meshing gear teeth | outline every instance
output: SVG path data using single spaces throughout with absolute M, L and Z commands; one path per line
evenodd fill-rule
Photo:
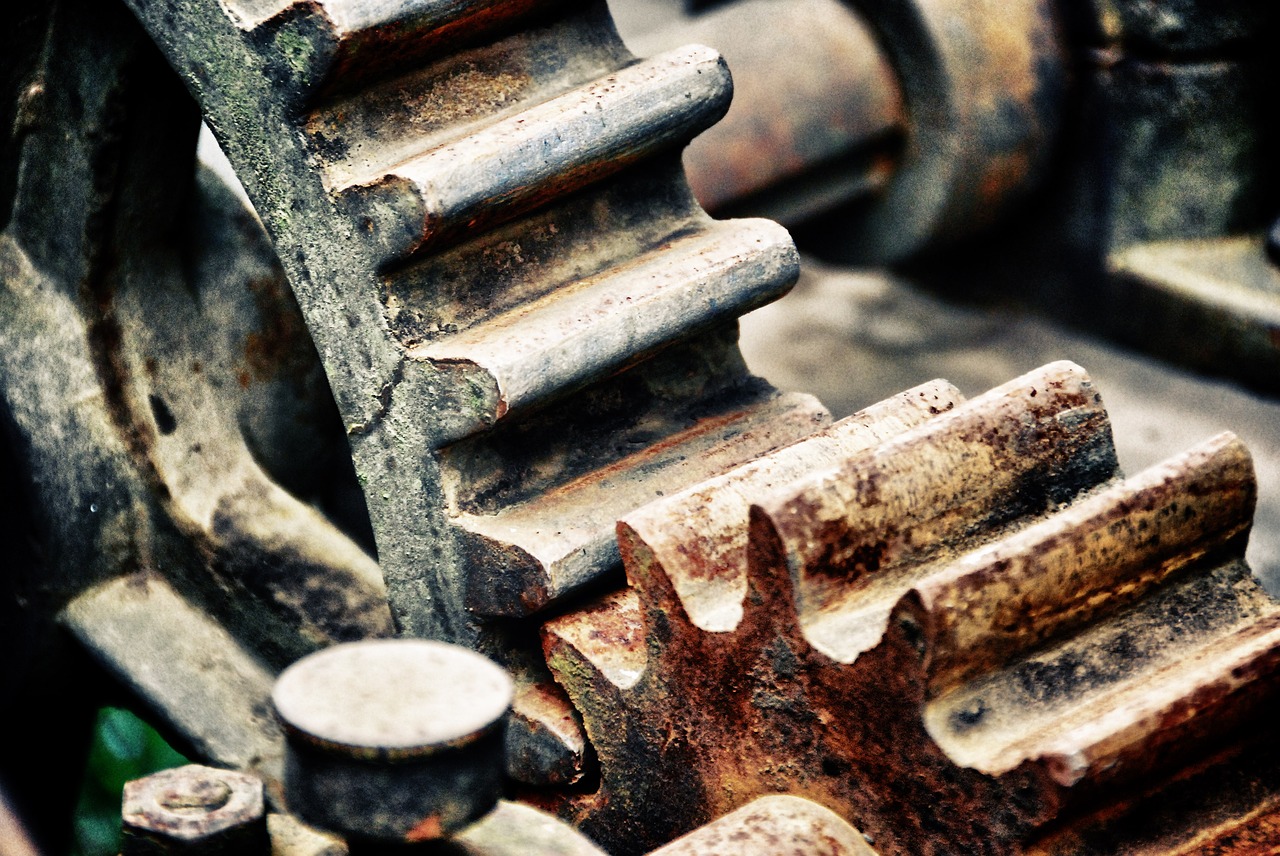
M 584 775 L 583 740 L 572 711 L 537 659 L 533 616 L 619 574 L 615 519 L 658 495 L 703 480 L 809 434 L 830 418 L 812 397 L 781 393 L 747 372 L 736 346 L 736 317 L 786 292 L 797 275 L 797 257 L 786 231 L 767 221 L 713 222 L 691 198 L 678 161 L 681 147 L 725 112 L 733 88 L 721 58 L 698 45 L 638 60 L 618 40 L 603 1 L 414 0 L 405 3 L 182 0 L 127 3 L 146 33 L 119 8 L 94 28 L 84 4 L 69 0 L 50 16 L 51 48 L 31 63 L 52 62 L 21 96 L 25 153 L 3 262 L 17 284 L 6 294 L 4 388 L 21 439 L 58 473 L 89 481 L 102 450 L 104 500 L 49 489 L 40 511 L 95 527 L 109 512 L 111 544 L 77 537 L 89 560 L 55 558 L 58 588 L 47 609 L 205 760 L 277 774 L 280 738 L 264 704 L 271 674 L 303 652 L 339 640 L 394 633 L 450 639 L 490 652 L 521 673 L 515 741 L 533 761 L 512 772 L 528 782 L 569 782 Z M 227 387 L 254 388 L 253 371 L 220 376 L 193 355 L 220 334 L 205 254 L 187 258 L 174 240 L 191 163 L 159 153 L 192 147 L 198 113 L 146 44 L 148 35 L 174 69 L 225 149 L 270 236 L 306 323 L 290 332 L 314 343 L 346 434 L 377 542 L 378 565 L 312 508 L 273 483 L 227 402 Z M 49 401 L 37 395 L 48 359 L 68 359 L 89 395 Z M 62 419 L 89 452 L 73 464 L 43 428 Z M 262 252 L 264 291 L 284 289 L 265 247 Z M 276 330 L 254 330 L 241 351 L 275 343 Z M 94 421 L 87 429 L 64 417 L 88 400 Z M 130 622 L 146 618 L 146 644 L 131 641 Z M 296 407 L 305 426 L 331 413 Z M 181 396 L 158 394 L 170 380 Z
M 782 294 L 796 278 L 796 255 L 784 230 L 767 222 L 714 223 L 692 201 L 678 166 L 678 148 L 724 113 L 732 91 L 727 69 L 715 52 L 695 46 L 636 61 L 615 34 L 603 3 L 565 2 L 263 2 L 176 2 L 130 4 L 195 95 L 277 245 L 331 381 L 366 491 L 394 616 L 402 632 L 483 644 L 472 615 L 520 617 L 539 611 L 604 575 L 615 565 L 612 520 L 663 490 L 705 477 L 810 431 L 821 410 L 807 398 L 784 398 L 746 374 L 731 340 L 736 316 Z M 682 448 L 679 454 L 650 453 L 657 446 Z
M 612 527 L 623 518 L 621 547 L 634 587 L 547 625 L 549 663 L 579 706 L 602 764 L 599 791 L 570 793 L 562 808 L 620 851 L 638 850 L 765 793 L 809 795 L 865 828 L 886 852 L 1069 852 L 1263 841 L 1274 825 L 1273 750 L 1247 728 L 1273 690 L 1276 614 L 1240 559 L 1254 495 L 1247 454 L 1222 437 L 1155 471 L 1119 482 L 1102 407 L 1078 370 L 1055 366 L 966 405 L 944 384 L 918 390 L 795 446 L 827 421 L 811 398 L 781 395 L 745 371 L 734 344 L 733 318 L 788 288 L 796 261 L 787 237 L 767 222 L 713 223 L 691 201 L 676 161 L 679 145 L 722 113 L 730 85 L 719 58 L 699 47 L 636 62 L 619 43 L 599 2 L 519 2 L 135 2 L 134 11 L 199 101 L 272 235 L 323 361 L 370 505 L 391 612 L 374 563 L 311 507 L 282 491 L 215 389 L 169 404 L 154 392 L 195 368 L 189 357 L 220 332 L 213 312 L 192 328 L 162 323 L 210 300 L 204 259 L 171 252 L 181 162 L 148 176 L 149 157 L 193 136 L 195 113 L 179 106 L 186 131 L 153 121 L 183 99 L 154 73 L 127 21 L 106 18 L 113 51 L 80 51 L 75 90 L 54 91 L 43 76 L 21 92 L 15 140 L 55 140 L 80 117 L 66 163 L 24 153 L 2 242 L 5 430 L 33 451 L 39 524 L 88 537 L 46 538 L 37 598 L 201 756 L 276 777 L 280 734 L 263 704 L 275 669 L 306 648 L 393 630 L 460 640 L 504 656 L 520 673 L 529 783 L 591 781 L 573 710 L 519 644 L 538 614 L 607 579 L 620 555 Z M 61 57 L 91 14 L 68 3 L 42 57 Z M 264 303 L 282 285 L 265 254 L 249 265 Z M 74 478 L 50 436 L 81 436 Z M 67 401 L 41 379 L 51 358 L 74 388 Z M 760 484 L 791 484 L 773 497 Z
M 800 795 L 827 806 L 869 835 L 881 853 L 1180 852 L 1189 842 L 1228 841 L 1252 823 L 1276 829 L 1274 778 L 1253 754 L 1269 743 L 1261 716 L 1274 701 L 1280 657 L 1280 609 L 1256 584 L 1242 558 L 1256 497 L 1251 460 L 1239 441 L 1226 433 L 1130 479 L 1120 478 L 1102 400 L 1080 368 L 1058 362 L 965 403 L 941 383 L 911 391 L 839 423 L 817 437 L 623 517 L 618 532 L 631 587 L 544 626 L 547 662 L 582 714 L 601 766 L 600 788 L 550 801 L 613 852 L 633 852 L 772 792 Z M 1196 778 L 1219 788 L 1194 797 Z

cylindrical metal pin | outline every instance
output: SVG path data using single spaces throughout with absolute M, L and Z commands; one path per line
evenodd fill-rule
M 273 701 L 287 737 L 285 788 L 289 809 L 309 823 L 360 840 L 409 843 L 445 837 L 485 815 L 501 797 L 503 785 L 503 721 L 513 698 L 513 683 L 504 670 L 481 655 L 457 646 L 424 640 L 373 640 L 336 646 L 305 657 L 284 671 L 273 689 Z

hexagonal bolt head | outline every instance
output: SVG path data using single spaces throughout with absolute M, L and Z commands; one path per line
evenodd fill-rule
M 513 683 L 504 670 L 481 655 L 459 646 L 423 640 L 375 640 L 343 644 L 307 656 L 284 671 L 273 689 L 273 702 L 286 735 L 285 792 L 289 810 L 311 824 L 358 840 L 404 844 L 448 837 L 492 810 L 503 791 L 503 724 L 514 694 Z
M 261 780 L 248 774 L 196 765 L 189 765 L 160 772 L 125 784 L 122 808 L 123 856 L 151 856 L 155 854 L 182 854 L 186 856 L 213 856 L 217 854 L 253 856 L 270 852 Z

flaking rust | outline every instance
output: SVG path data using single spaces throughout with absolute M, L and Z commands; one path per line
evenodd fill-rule
M 867 834 L 879 853 L 1272 852 L 1277 778 L 1261 713 L 1274 697 L 1280 646 L 1280 610 L 1254 581 L 1242 558 L 1256 498 L 1251 459 L 1239 440 L 1225 433 L 1128 480 L 1120 475 L 1101 398 L 1082 369 L 1056 362 L 970 401 L 921 409 L 918 389 L 829 428 L 826 438 L 856 422 L 863 438 L 842 442 L 833 463 L 828 439 L 807 474 L 770 470 L 772 459 L 808 457 L 804 442 L 721 478 L 740 498 L 730 508 L 697 517 L 698 488 L 655 502 L 619 522 L 620 543 L 631 587 L 544 626 L 549 666 L 580 710 L 602 768 L 598 791 L 561 796 L 557 808 L 616 853 L 634 852 L 772 793 L 789 793 L 825 805 Z M 946 388 L 935 383 L 929 394 L 946 400 Z

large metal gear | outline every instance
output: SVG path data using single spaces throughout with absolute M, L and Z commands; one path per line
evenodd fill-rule
M 944 383 L 921 387 L 841 421 L 825 432 L 696 488 L 654 502 L 618 523 L 630 587 L 546 624 L 548 662 L 582 713 L 602 766 L 599 789 L 547 801 L 615 853 L 642 852 L 647 843 L 705 822 L 762 795 L 788 792 L 828 806 L 860 828 L 882 853 L 1265 852 L 1277 835 L 1274 737 L 1269 719 L 1280 673 L 1280 607 L 1260 588 L 1242 559 L 1256 493 L 1249 456 L 1237 439 L 1225 434 L 1133 478 L 1120 479 L 1102 400 L 1083 371 L 1056 363 L 965 403 Z
M 1171 851 L 1273 815 L 1271 746 L 1262 731 L 1214 743 L 1221 725 L 1252 724 L 1273 691 L 1275 610 L 1240 559 L 1254 499 L 1247 453 L 1223 437 L 1152 473 L 1119 482 L 1104 411 L 1079 370 L 1057 365 L 967 404 L 944 383 L 915 390 L 836 426 L 812 397 L 780 393 L 746 371 L 735 345 L 735 317 L 786 292 L 798 267 L 787 233 L 765 221 L 712 222 L 691 198 L 677 159 L 682 145 L 725 112 L 732 85 L 715 52 L 696 46 L 637 61 L 617 38 L 603 3 L 569 0 L 368 3 L 361 0 L 128 0 L 130 10 L 63 0 L 24 15 L 7 38 L 6 98 L 16 131 L 4 146 L 0 376 L 10 502 L 9 638 L 23 647 L 3 665 L 28 739 L 51 735 L 50 710 L 91 704 L 65 630 L 192 755 L 260 775 L 279 806 L 282 736 L 267 701 L 275 673 L 304 653 L 339 641 L 397 634 L 455 640 L 493 655 L 516 674 L 517 700 L 508 735 L 509 773 L 616 852 L 641 852 L 768 793 L 806 795 L 859 825 L 883 852 L 1086 852 L 1160 832 L 1144 845 Z M 193 141 L 200 114 L 222 142 L 272 242 L 207 173 L 191 187 Z M 1240 799 L 1204 807 L 1193 792 L 1202 781 Z M 20 751 L 3 761 L 9 779 L 29 774 L 35 761 Z M 1180 825 L 1151 819 L 1166 796 L 1180 807 Z
M 781 394 L 746 372 L 736 348 L 735 316 L 783 293 L 796 278 L 797 255 L 783 229 L 763 221 L 714 223 L 694 203 L 681 175 L 678 149 L 725 110 L 732 89 L 723 61 L 703 47 L 636 61 L 615 34 L 603 2 L 145 3 L 99 10 L 74 1 L 24 12 L 5 71 L 16 131 L 6 145 L 2 382 L 11 479 L 22 495 L 8 524 L 25 550 L 9 575 L 15 640 L 48 658 L 65 654 L 54 618 L 194 756 L 278 779 L 282 744 L 266 703 L 273 673 L 318 645 L 397 632 L 460 641 L 496 656 L 520 674 L 514 773 L 536 783 L 581 777 L 583 740 L 566 701 L 536 664 L 535 615 L 618 572 L 614 520 L 652 497 L 721 472 L 807 434 L 827 416 L 811 397 Z M 234 199 L 206 175 L 191 189 L 194 138 L 201 112 L 224 146 L 272 239 L 281 270 Z M 10 658 L 11 683 L 31 689 L 42 682 L 26 657 Z M 41 734 L 41 693 L 22 694 L 24 715 Z M 82 686 L 46 704 L 92 706 Z M 339 460 L 349 442 L 355 471 Z M 11 758 L 11 778 L 28 772 Z

